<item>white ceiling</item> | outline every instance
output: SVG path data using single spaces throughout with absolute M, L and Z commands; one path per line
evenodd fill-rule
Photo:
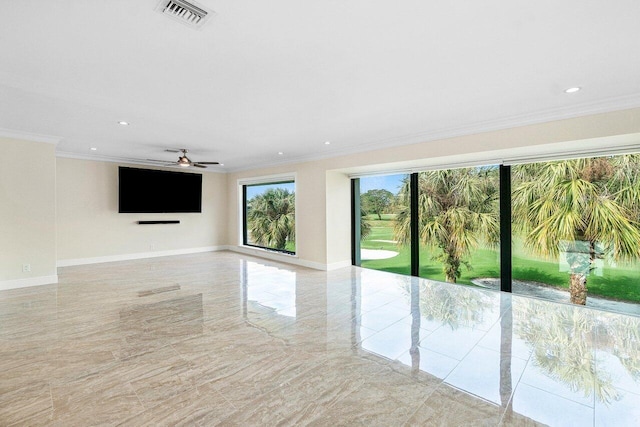
M 176 161 L 176 155 L 162 152 L 166 148 L 190 148 L 192 160 L 223 162 L 227 171 L 336 155 L 521 124 L 640 106 L 640 2 L 636 0 L 445 1 L 311 0 L 197 0 L 217 14 L 200 30 L 189 28 L 155 11 L 158 0 L 0 0 L 0 126 L 5 134 L 15 131 L 59 137 L 58 154 L 130 159 L 158 158 Z M 584 90 L 568 95 L 563 89 L 580 85 Z M 120 120 L 131 122 L 129 127 L 116 124 Z

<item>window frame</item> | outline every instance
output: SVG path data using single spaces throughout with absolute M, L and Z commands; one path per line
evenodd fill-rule
M 581 159 L 586 158 L 610 157 L 634 154 L 640 156 L 640 146 L 636 145 L 629 146 L 609 147 L 589 150 L 563 151 L 546 153 L 536 156 L 506 157 L 500 160 L 494 160 L 480 159 L 469 162 L 435 164 L 417 168 L 393 171 L 392 173 L 405 173 L 417 176 L 417 173 L 432 170 L 440 170 L 494 165 L 499 167 L 499 222 L 500 228 L 499 247 L 500 291 L 512 294 L 514 257 L 512 245 L 514 236 L 512 226 L 512 178 L 512 167 L 517 165 Z M 359 266 L 360 257 L 356 252 L 360 250 L 360 244 L 354 232 L 356 228 L 355 211 L 360 208 L 359 201 L 359 179 L 363 177 L 389 175 L 390 171 L 373 172 L 369 171 L 365 173 L 356 173 L 348 175 L 352 181 L 351 201 L 352 205 L 352 261 L 352 265 Z M 419 277 L 419 255 L 413 255 L 411 263 L 411 275 Z M 412 236 L 415 236 L 413 228 L 415 223 L 419 222 L 417 206 L 411 203 L 412 231 Z M 412 255 L 418 251 L 419 241 L 412 238 L 411 245 Z M 412 196 L 417 193 L 416 183 L 412 179 L 411 186 Z
M 500 290 L 506 292 L 512 292 L 512 273 L 511 268 L 512 258 L 511 247 L 512 243 L 511 222 L 511 170 L 510 166 L 501 161 L 493 164 L 499 167 L 499 196 L 500 246 L 499 250 L 500 282 Z M 419 251 L 420 242 L 419 235 L 418 174 L 423 171 L 488 166 L 480 161 L 472 164 L 457 164 L 451 167 L 442 166 L 437 168 L 424 168 L 408 171 L 410 182 L 410 196 L 411 235 L 410 252 L 411 256 L 410 267 L 410 276 L 419 277 L 420 263 Z M 351 240 L 352 244 L 352 266 L 360 266 L 360 248 L 359 234 L 355 230 L 359 225 L 356 210 L 360 210 L 360 177 L 375 176 L 379 174 L 368 174 L 364 175 L 351 175 L 352 232 Z M 388 175 L 388 173 L 382 173 L 378 175 Z
M 247 187 L 290 183 L 294 183 L 294 194 L 297 193 L 297 185 L 296 174 L 282 174 L 248 178 L 238 180 L 239 232 L 239 245 L 251 249 L 293 256 L 297 256 L 298 240 L 298 223 L 297 219 L 298 205 L 298 197 L 295 197 L 294 210 L 294 217 L 296 217 L 295 226 L 295 241 L 296 251 L 283 250 L 254 244 L 248 242 L 247 213 Z

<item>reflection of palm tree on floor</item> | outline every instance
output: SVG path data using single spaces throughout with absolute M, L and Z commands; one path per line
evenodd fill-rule
M 548 376 L 567 385 L 573 392 L 582 392 L 585 397 L 594 395 L 600 402 L 609 403 L 620 398 L 620 393 L 614 381 L 603 356 L 596 361 L 594 347 L 616 357 L 635 381 L 640 383 L 640 368 L 637 357 L 628 357 L 637 352 L 640 338 L 640 321 L 634 318 L 603 313 L 594 316 L 594 312 L 590 310 L 577 310 L 569 306 L 559 306 L 551 312 L 545 303 L 530 299 L 522 299 L 513 307 L 514 323 L 514 334 L 525 341 L 533 350 L 532 361 Z
M 505 301 L 500 323 L 501 343 L 506 343 L 510 349 L 513 337 L 521 339 L 532 351 L 531 361 L 545 375 L 566 386 L 574 392 L 581 392 L 586 397 L 594 395 L 598 401 L 607 404 L 619 399 L 621 395 L 613 378 L 613 372 L 604 357 L 605 353 L 615 357 L 625 369 L 633 381 L 640 384 L 640 363 L 635 355 L 640 351 L 640 319 L 601 312 L 594 316 L 594 311 L 559 305 L 550 311 L 548 303 L 526 298 L 520 298 L 512 303 Z M 455 287 L 435 282 L 424 282 L 417 286 L 405 285 L 407 298 L 412 304 L 414 317 L 439 322 L 454 330 L 461 328 L 474 328 L 488 320 L 496 311 L 496 299 L 491 295 L 473 288 Z M 510 371 L 501 371 L 501 375 L 510 376 Z M 413 302 L 418 299 L 418 307 L 413 308 Z M 505 319 L 510 320 L 505 324 L 501 323 Z M 596 362 L 596 353 L 601 355 Z M 416 317 L 415 309 L 419 310 Z
M 425 318 L 438 321 L 448 326 L 453 330 L 462 327 L 473 327 L 478 324 L 482 323 L 485 318 L 485 312 L 490 312 L 494 305 L 493 303 L 494 299 L 483 293 L 472 288 L 456 288 L 452 289 L 449 285 L 441 285 L 436 283 L 421 287 L 420 292 L 421 301 L 420 309 Z

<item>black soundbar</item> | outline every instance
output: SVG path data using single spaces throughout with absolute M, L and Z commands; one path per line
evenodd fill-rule
M 178 224 L 181 222 L 178 220 L 159 220 L 155 221 L 138 221 L 138 224 Z

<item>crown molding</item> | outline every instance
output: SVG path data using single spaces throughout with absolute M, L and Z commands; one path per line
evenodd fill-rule
M 62 137 L 40 134 L 35 133 L 3 128 L 0 128 L 0 137 L 8 138 L 17 139 L 35 142 L 47 143 L 56 145 L 63 139 Z
M 226 173 L 226 170 L 217 170 L 206 168 L 184 168 L 179 166 L 163 165 L 153 162 L 147 162 L 143 160 L 131 158 L 113 156 L 93 155 L 88 155 L 62 151 L 56 151 L 55 156 L 61 158 L 65 158 L 81 160 L 86 160 L 100 162 L 106 162 L 122 164 L 129 164 L 145 166 L 150 166 L 158 168 L 171 169 L 177 169 L 181 171 L 184 171 L 188 170 L 206 173 Z
M 557 121 L 636 108 L 640 108 L 640 93 L 627 96 L 612 98 L 602 101 L 586 103 L 513 116 L 505 118 L 484 121 L 462 126 L 444 128 L 432 131 L 407 134 L 401 136 L 359 143 L 348 148 L 332 150 L 328 152 L 293 157 L 276 161 L 255 163 L 251 165 L 236 168 L 230 167 L 202 170 L 202 172 L 223 173 L 233 173 L 313 161 L 412 144 L 428 142 L 482 133 Z M 123 163 L 158 167 L 158 164 L 136 159 L 121 157 L 79 154 L 70 152 L 57 151 L 56 156 L 61 157 L 95 161 Z M 0 135 L 9 137 L 57 144 L 62 138 L 5 129 L 0 128 Z
M 640 93 L 627 96 L 612 98 L 602 101 L 586 103 L 513 116 L 505 118 L 483 121 L 467 125 L 405 135 L 357 144 L 348 148 L 335 150 L 327 153 L 293 157 L 282 161 L 268 163 L 264 162 L 250 166 L 237 168 L 228 168 L 228 172 L 238 172 L 318 160 L 406 145 L 429 142 L 451 138 L 471 135 L 563 120 L 592 115 L 608 113 L 636 108 L 640 108 Z

